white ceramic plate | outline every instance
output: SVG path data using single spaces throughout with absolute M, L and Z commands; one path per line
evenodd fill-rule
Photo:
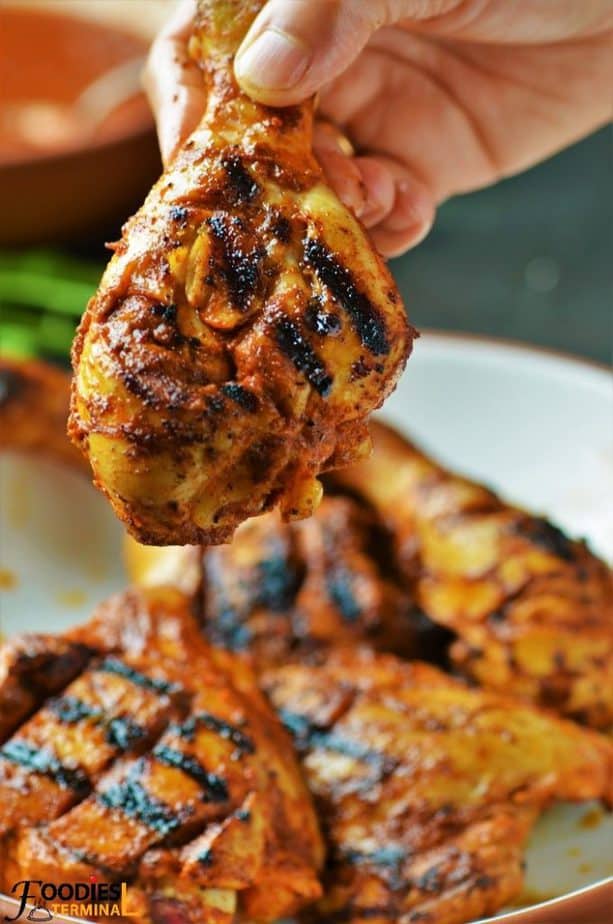
M 442 461 L 489 484 L 512 500 L 552 517 L 572 534 L 586 536 L 597 551 L 613 560 L 613 380 L 606 370 L 582 362 L 501 342 L 427 333 L 421 337 L 399 388 L 386 405 L 383 417 L 412 436 Z M 0 628 L 6 634 L 27 630 L 57 631 L 86 618 L 95 604 L 126 583 L 121 562 L 121 529 L 106 503 L 80 476 L 48 462 L 7 454 L 0 458 Z M 557 806 L 545 815 L 534 832 L 528 851 L 524 906 L 589 886 L 613 874 L 613 820 L 593 805 Z M 538 917 L 539 921 L 589 924 L 585 917 L 568 918 L 554 908 L 551 917 Z M 606 915 L 588 922 L 606 921 Z

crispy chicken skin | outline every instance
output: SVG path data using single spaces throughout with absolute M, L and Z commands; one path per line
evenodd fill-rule
M 313 910 L 306 909 L 303 920 L 355 924 L 459 924 L 494 912 L 521 890 L 523 845 L 539 813 L 552 799 L 579 800 L 611 797 L 613 746 L 606 738 L 530 706 L 488 691 L 471 689 L 427 664 L 403 662 L 389 655 L 354 649 L 336 652 L 323 666 L 290 665 L 265 673 L 263 683 L 301 753 L 308 784 L 315 797 L 329 847 L 329 861 L 324 880 L 325 896 Z
M 70 399 L 70 378 L 66 372 L 50 364 L 32 360 L 23 360 L 1 356 L 0 361 L 0 450 L 14 450 L 45 455 L 57 461 L 85 471 L 88 465 L 67 437 L 66 430 Z
M 247 656 L 257 671 L 293 660 L 319 660 L 332 645 L 364 643 L 409 657 L 422 650 L 428 625 L 416 611 L 406 584 L 393 569 L 390 541 L 372 512 L 349 497 L 325 497 L 311 519 L 284 524 L 275 511 L 241 524 L 231 545 L 201 549 L 191 547 L 152 549 L 127 540 L 127 560 L 130 577 L 137 584 L 153 585 L 168 581 L 192 593 L 203 622 L 205 634 L 211 643 Z
M 198 25 L 191 44 L 208 90 L 208 105 L 202 122 L 171 163 L 136 216 L 127 223 L 100 286 L 85 313 L 73 349 L 74 379 L 70 434 L 91 461 L 94 478 L 132 534 L 147 545 L 227 542 L 240 522 L 277 505 L 286 519 L 309 516 L 321 498 L 318 473 L 347 463 L 370 449 L 366 420 L 392 390 L 404 366 L 414 337 L 392 278 L 358 221 L 343 207 L 326 183 L 311 150 L 313 104 L 277 110 L 256 104 L 240 92 L 232 74 L 233 54 L 262 3 L 258 0 L 200 0 Z
M 94 653 L 86 669 L 57 695 L 49 700 L 0 747 L 0 892 L 23 878 L 55 882 L 130 881 L 131 902 L 141 922 L 229 924 L 238 920 L 271 921 L 292 913 L 321 894 L 317 873 L 322 861 L 322 845 L 312 805 L 299 773 L 290 742 L 245 664 L 206 645 L 182 595 L 158 588 L 153 595 L 130 591 L 105 604 L 91 623 L 67 635 L 67 643 L 87 645 Z
M 613 572 L 580 541 L 572 541 L 548 521 L 511 506 L 480 485 L 445 470 L 388 427 L 378 424 L 373 427 L 375 451 L 371 459 L 332 476 L 338 486 L 358 493 L 373 505 L 396 538 L 398 557 L 413 585 L 417 603 L 431 619 L 453 631 L 458 639 L 451 649 L 452 662 L 460 671 L 482 685 L 538 703 L 593 726 L 607 730 L 613 723 Z

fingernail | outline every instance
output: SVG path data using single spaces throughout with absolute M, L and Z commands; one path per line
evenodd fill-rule
M 264 90 L 287 90 L 296 85 L 305 73 L 310 63 L 311 53 L 309 47 L 295 37 L 276 29 L 269 28 L 258 36 L 242 51 L 237 56 L 235 63 L 236 78 L 244 85 Z
M 386 227 L 393 232 L 402 231 L 413 226 L 424 227 L 424 236 L 432 224 L 433 216 L 433 206 L 431 197 L 418 185 L 406 180 L 402 180 L 397 183 L 395 204 L 393 212 L 386 221 Z

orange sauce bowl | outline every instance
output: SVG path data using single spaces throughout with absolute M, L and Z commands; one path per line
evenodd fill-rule
M 152 116 L 143 93 L 136 89 L 94 125 L 87 125 L 73 107 L 82 92 L 101 76 L 127 62 L 137 62 L 147 54 L 147 38 L 110 24 L 47 8 L 20 8 L 17 3 L 3 6 L 0 17 L 0 200 L 4 204 L 0 216 L 0 245 L 16 245 L 70 238 L 106 230 L 121 222 L 136 207 L 161 169 Z

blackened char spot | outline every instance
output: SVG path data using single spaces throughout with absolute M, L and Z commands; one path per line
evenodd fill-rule
M 516 529 L 517 533 L 527 538 L 546 551 L 566 561 L 573 561 L 575 556 L 573 543 L 562 531 L 544 518 L 526 518 L 517 525 Z
M 305 375 L 308 381 L 323 398 L 329 394 L 333 381 L 321 359 L 303 336 L 296 324 L 288 317 L 284 315 L 276 319 L 275 326 L 275 337 L 280 349 L 291 361 L 296 368 Z
M 205 623 L 208 637 L 212 643 L 236 651 L 246 649 L 251 641 L 251 634 L 247 626 L 243 624 L 244 613 L 242 607 L 237 608 L 234 603 L 233 595 L 227 585 L 227 575 L 223 563 L 223 557 L 220 562 L 217 552 L 213 550 L 212 554 L 204 554 L 203 564 L 207 597 L 209 601 L 209 612 L 215 613 L 214 618 L 209 618 Z
M 257 196 L 260 190 L 257 183 L 250 174 L 244 164 L 241 158 L 238 154 L 231 154 L 223 157 L 222 164 L 228 178 L 228 190 L 234 204 L 243 204 L 251 201 Z
M 384 321 L 380 313 L 364 293 L 358 289 L 350 272 L 338 262 L 329 250 L 319 240 L 307 238 L 304 245 L 305 259 L 315 270 L 320 280 L 330 291 L 336 300 L 347 313 L 363 345 L 375 355 L 386 355 L 390 348 Z
M 262 250 L 257 248 L 247 252 L 242 248 L 238 238 L 238 233 L 241 229 L 240 220 L 219 214 L 215 214 L 208 219 L 208 223 L 216 240 L 220 242 L 222 250 L 220 270 L 226 280 L 230 295 L 236 308 L 242 312 L 247 309 L 260 281 L 260 267 L 264 254 Z
M 169 211 L 170 219 L 178 224 L 182 227 L 186 226 L 189 214 L 189 212 L 187 208 L 183 206 L 171 206 Z
M 147 792 L 137 778 L 144 768 L 141 760 L 132 769 L 128 777 L 117 783 L 97 795 L 97 802 L 110 809 L 119 809 L 126 815 L 138 821 L 164 838 L 179 827 L 181 820 L 169 806 Z
M 373 866 L 377 868 L 377 875 L 384 879 L 392 890 L 396 890 L 406 887 L 406 878 L 403 874 L 403 866 L 408 856 L 408 850 L 399 845 L 390 844 L 371 851 L 349 850 L 342 852 L 339 859 L 343 862 L 356 866 Z
M 175 325 L 177 318 L 177 306 L 173 303 L 165 304 L 167 303 L 157 303 L 152 306 L 152 311 L 155 316 L 161 318 L 166 323 L 170 325 Z
M 143 727 L 127 716 L 118 716 L 112 718 L 108 723 L 106 731 L 106 739 L 108 743 L 122 751 L 129 750 L 144 739 L 146 733 Z
M 340 611 L 342 618 L 349 622 L 356 622 L 363 612 L 354 592 L 354 576 L 346 567 L 336 566 L 326 575 L 326 586 L 330 598 Z
M 276 612 L 282 612 L 288 609 L 293 602 L 301 579 L 297 569 L 283 552 L 279 554 L 274 554 L 258 563 L 255 593 L 256 598 L 255 605 L 259 605 Z
M 152 751 L 156 759 L 167 766 L 173 767 L 180 770 L 193 779 L 202 787 L 205 792 L 206 801 L 221 802 L 228 800 L 228 791 L 225 782 L 218 775 L 208 772 L 194 756 L 186 754 L 181 751 L 160 744 Z
M 291 237 L 291 223 L 287 218 L 279 213 L 274 216 L 271 223 L 271 229 L 272 233 L 277 239 L 283 243 L 288 243 Z
M 88 778 L 82 769 L 67 767 L 60 762 L 57 757 L 45 749 L 37 747 L 26 740 L 18 739 L 13 739 L 0 748 L 0 757 L 33 773 L 42 775 L 51 779 L 61 788 L 71 790 L 77 794 L 79 798 L 83 798 L 89 792 L 90 786 Z
M 484 890 L 489 889 L 496 884 L 496 880 L 492 877 L 486 874 L 481 874 L 475 879 L 474 886 L 475 889 Z
M 428 869 L 415 880 L 415 885 L 419 890 L 431 893 L 438 893 L 442 890 L 443 882 L 440 869 L 436 866 L 433 866 Z
M 254 393 L 237 383 L 230 382 L 222 386 L 221 392 L 237 404 L 244 410 L 250 413 L 254 413 L 258 408 L 258 400 Z
M 23 389 L 25 385 L 24 379 L 15 371 L 8 369 L 2 369 L 0 372 L 0 405 L 1 405 L 18 396 Z
M 341 321 L 338 315 L 332 312 L 325 311 L 317 299 L 312 299 L 309 304 L 305 313 L 305 323 L 311 330 L 321 336 L 335 335 L 339 333 L 342 326 Z
M 179 685 L 157 678 L 153 678 L 138 671 L 117 658 L 111 657 L 107 657 L 96 665 L 96 670 L 101 672 L 113 674 L 120 676 L 132 683 L 143 688 L 162 694 L 166 694 L 177 692 L 181 689 Z
M 316 728 L 306 716 L 281 707 L 276 709 L 279 719 L 295 740 L 298 747 L 303 748 L 307 747 L 310 736 Z

